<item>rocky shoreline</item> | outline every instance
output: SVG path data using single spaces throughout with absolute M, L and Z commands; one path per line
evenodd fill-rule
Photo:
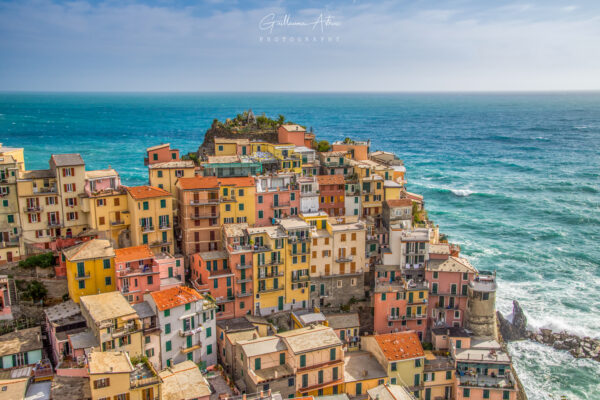
M 589 358 L 600 362 L 600 340 L 588 337 L 582 337 L 562 331 L 563 332 L 554 332 L 549 329 L 542 329 L 538 332 L 532 331 L 527 328 L 527 318 L 516 299 L 513 303 L 513 318 L 512 322 L 508 321 L 499 311 L 497 313 L 499 324 L 499 328 L 504 340 L 509 341 L 523 340 L 527 339 L 550 346 L 558 350 L 568 351 L 574 358 Z

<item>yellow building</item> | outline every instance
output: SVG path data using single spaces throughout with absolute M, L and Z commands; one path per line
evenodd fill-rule
M 85 176 L 85 163 L 79 154 L 60 154 L 51 156 L 49 170 L 21 171 L 17 182 L 20 216 L 22 227 L 22 236 L 26 252 L 34 252 L 48 248 L 48 244 L 59 238 L 69 238 L 78 236 L 84 233 L 88 228 L 86 216 L 82 209 L 82 202 L 80 198 L 84 194 Z
M 130 238 L 131 242 L 131 246 L 137 246 L 145 244 L 149 245 L 154 254 L 158 254 L 162 252 L 170 253 L 174 250 L 173 229 L 173 196 L 168 191 L 151 186 L 127 187 L 128 199 L 128 205 L 131 221 Z
M 311 246 L 310 225 L 303 220 L 297 217 L 291 217 L 279 220 L 278 224 L 282 228 L 287 239 L 285 241 L 285 284 L 286 288 L 285 299 L 286 305 L 291 308 L 299 308 L 306 309 L 309 305 L 309 295 Z
M 21 232 L 21 228 L 18 198 L 17 191 L 17 179 L 20 171 L 24 170 L 23 152 L 23 148 L 15 148 L 5 147 L 0 142 L 0 264 L 19 260 L 22 254 L 22 250 L 19 239 Z
M 123 351 L 128 353 L 130 357 L 140 357 L 143 353 L 143 341 L 142 324 L 138 315 L 134 309 L 120 292 L 114 291 L 100 294 L 80 297 L 80 305 L 82 314 L 95 337 L 99 345 L 95 350 L 104 352 L 119 351 Z
M 359 182 L 361 190 L 361 202 L 363 217 L 370 216 L 375 217 L 381 215 L 383 208 L 382 203 L 384 199 L 384 180 L 380 175 L 373 174 L 363 177 L 359 177 Z
M 217 138 L 215 136 L 214 140 L 215 156 L 225 156 L 248 155 L 251 153 L 251 148 L 250 144 L 249 139 L 239 139 Z
M 286 242 L 287 238 L 284 231 L 278 226 L 269 226 L 265 227 L 247 228 L 248 237 L 253 250 L 253 270 L 252 274 L 253 278 L 254 306 L 254 315 L 268 315 L 272 312 L 285 309 L 285 301 L 286 289 L 285 282 L 286 260 Z
M 127 194 L 124 187 L 122 187 L 118 173 L 113 169 L 106 170 L 86 171 L 85 193 L 82 197 L 82 209 L 88 216 L 87 220 L 90 228 L 98 232 L 98 238 L 110 240 L 114 248 L 129 246 L 128 236 L 130 221 Z
M 221 225 L 235 223 L 247 223 L 251 226 L 254 225 L 256 217 L 255 206 L 255 194 L 256 192 L 255 181 L 253 177 L 233 177 L 229 178 L 218 178 L 221 202 L 219 211 L 219 221 Z
M 439 398 L 448 399 L 453 398 L 452 393 L 452 389 L 454 385 L 455 373 L 454 361 L 448 356 L 446 356 L 447 352 L 439 352 L 425 351 L 424 382 L 424 399 L 435 399 Z
M 151 364 L 137 360 L 132 361 L 127 353 L 120 351 L 116 352 L 93 352 L 88 355 L 88 362 L 91 393 L 93 400 L 107 399 L 128 400 L 153 400 L 159 398 L 160 393 L 161 379 Z
M 100 239 L 94 239 L 63 250 L 63 260 L 66 266 L 66 271 L 69 297 L 78 304 L 81 296 L 85 296 L 100 293 L 110 292 L 115 290 L 115 276 L 114 261 L 115 253 L 113 248 L 108 240 Z
M 174 196 L 176 193 L 175 185 L 178 179 L 183 177 L 188 178 L 195 176 L 195 166 L 193 161 L 189 160 L 179 160 L 175 161 L 172 161 L 149 164 L 149 182 L 151 186 L 166 190 Z
M 423 376 L 425 360 L 425 355 L 417 334 L 413 331 L 400 332 L 361 337 L 362 348 L 373 355 L 386 372 L 389 379 L 390 384 L 404 386 L 418 398 L 420 398 L 423 388 Z
M 302 155 L 295 153 L 295 145 L 291 144 L 277 144 L 265 142 L 251 142 L 252 153 L 263 152 L 271 153 L 279 162 L 280 166 L 279 171 L 286 172 L 291 172 L 299 174 L 302 174 Z
M 364 351 L 355 351 L 353 352 L 346 352 L 344 359 L 344 392 L 350 397 L 356 400 L 368 399 L 367 391 L 380 385 L 388 382 L 387 373 L 377 360 L 371 353 Z

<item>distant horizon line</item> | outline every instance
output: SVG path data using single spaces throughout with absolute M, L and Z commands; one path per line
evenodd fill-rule
M 0 94 L 191 94 L 189 95 L 198 94 L 573 94 L 578 93 L 585 94 L 600 93 L 600 89 L 558 89 L 536 90 L 439 90 L 376 91 L 363 91 L 359 90 L 353 91 L 297 91 L 293 90 L 285 91 L 241 91 L 237 90 L 205 91 L 178 91 L 174 90 L 138 91 L 134 90 L 130 91 L 90 90 L 67 90 L 63 91 L 53 90 L 0 90 Z

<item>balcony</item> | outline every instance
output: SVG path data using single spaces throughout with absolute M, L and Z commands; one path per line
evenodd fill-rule
M 412 305 L 426 304 L 428 303 L 428 299 L 424 298 L 420 299 L 413 299 L 412 301 L 410 300 L 407 301 L 407 304 Z
M 336 263 L 341 263 L 352 262 L 353 260 L 353 256 L 351 255 L 341 255 L 343 256 L 338 256 L 335 260 Z
M 111 333 L 113 338 L 123 337 L 124 336 L 130 333 L 136 332 L 138 329 L 134 322 L 133 324 L 127 325 L 125 325 L 115 329 L 111 329 Z
M 236 196 L 225 196 L 220 198 L 220 202 L 224 203 L 225 202 L 236 202 Z
M 310 241 L 310 237 L 306 236 L 299 236 L 301 237 L 295 236 L 291 236 L 289 237 L 288 238 L 288 243 L 292 243 L 291 244 L 300 242 L 306 242 Z
M 171 228 L 171 225 L 169 224 L 161 224 L 163 225 L 159 225 L 159 230 L 166 230 Z
M 204 214 L 194 214 L 190 216 L 190 219 L 195 220 L 208 219 L 217 218 L 219 214 L 215 213 L 206 213 Z
M 414 315 L 407 315 L 402 317 L 403 319 L 410 320 L 424 319 L 428 317 L 427 316 L 426 314 L 416 314 Z
M 399 321 L 405 318 L 401 317 L 403 316 L 397 315 L 388 315 L 387 317 L 388 321 Z
M 259 267 L 270 266 L 280 265 L 283 264 L 283 260 L 281 259 L 272 259 L 267 261 L 266 261 L 263 263 L 259 263 L 258 265 Z
M 186 330 L 180 329 L 179 332 L 179 336 L 183 337 L 190 336 L 203 331 L 203 327 L 201 326 L 195 328 L 190 330 Z
M 310 281 L 310 276 L 308 275 L 301 275 L 299 276 L 292 276 L 292 282 L 305 282 Z
M 288 208 L 290 207 L 290 203 L 289 201 L 287 202 L 279 202 L 275 204 L 275 202 L 272 207 L 272 208 L 276 209 L 283 208 Z
M 6 248 L 15 247 L 19 246 L 19 241 L 17 240 L 11 240 L 9 241 L 4 241 L 0 242 L 0 248 Z
M 243 279 L 236 279 L 236 283 L 238 284 L 251 282 L 252 280 L 252 278 L 251 277 L 247 277 Z
M 180 349 L 181 353 L 186 354 L 192 352 L 201 348 L 202 347 L 202 343 L 198 340 L 197 342 L 190 347 L 187 347 L 187 345 L 184 345 L 180 346 Z
M 80 274 L 76 272 L 74 274 L 74 279 L 77 280 L 89 279 L 90 278 L 90 274 L 88 273 Z
M 26 206 L 28 207 L 24 207 L 24 212 L 27 213 L 35 213 L 40 212 L 44 209 L 40 206 Z
M 192 206 L 211 205 L 215 205 L 219 204 L 219 199 L 217 198 L 213 198 L 215 199 L 207 199 L 191 200 L 189 204 Z
M 284 289 L 283 285 L 282 287 L 272 288 L 260 288 L 258 289 L 258 293 L 266 293 L 279 291 L 284 290 Z
M 63 224 L 59 221 L 53 220 L 48 222 L 47 224 L 49 228 L 56 228 L 63 227 Z
M 115 221 L 111 221 L 111 226 L 116 226 L 123 225 L 126 223 L 122 220 L 117 220 Z
M 57 193 L 57 187 L 55 186 L 51 186 L 53 187 L 44 187 L 40 188 L 34 187 L 33 189 L 33 193 L 36 194 L 48 194 Z
M 515 383 L 510 375 L 502 376 L 481 375 L 481 374 L 473 376 L 466 374 L 460 376 L 459 381 L 459 386 L 464 387 L 473 387 L 491 389 L 495 389 L 499 391 L 503 389 L 515 389 Z
M 236 295 L 239 298 L 248 297 L 253 295 L 253 292 L 251 291 L 248 291 L 244 292 L 237 292 Z
M 138 268 L 127 268 L 123 270 L 117 270 L 115 274 L 119 277 L 138 275 L 147 275 L 156 274 L 160 273 L 158 265 L 146 265 L 141 268 L 137 267 Z
M 237 264 L 236 267 L 237 270 L 243 270 L 247 269 L 252 268 L 252 265 L 247 265 Z
M 264 279 L 278 277 L 284 276 L 284 271 L 278 271 L 274 273 L 266 273 L 258 274 L 258 279 Z
M 154 226 L 142 226 L 141 229 L 142 232 L 146 233 L 153 232 L 155 230 Z
M 234 301 L 234 297 L 232 296 L 222 296 L 220 297 L 216 297 L 215 300 L 216 304 L 221 304 L 229 302 Z
M 172 242 L 168 240 L 166 241 L 155 241 L 150 244 L 150 247 L 154 247 L 165 246 L 171 245 L 172 243 Z
M 270 246 L 258 245 L 254 245 L 252 249 L 255 252 L 262 252 L 271 251 L 271 247 Z

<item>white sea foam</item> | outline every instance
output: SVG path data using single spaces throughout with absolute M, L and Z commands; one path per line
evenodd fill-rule
M 455 196 L 462 197 L 467 197 L 474 193 L 474 192 L 468 189 L 450 189 L 450 190 Z

